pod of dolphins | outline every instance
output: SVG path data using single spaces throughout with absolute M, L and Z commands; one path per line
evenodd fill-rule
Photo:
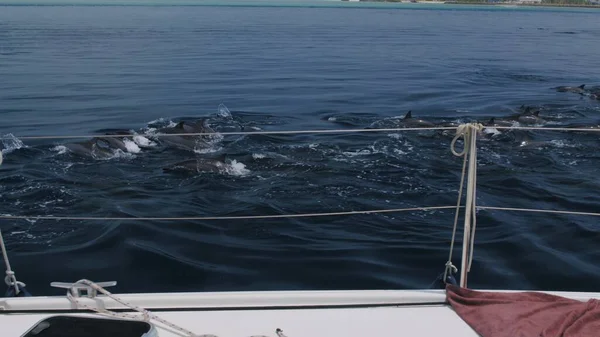
M 116 150 L 127 152 L 144 144 L 134 141 L 136 136 L 155 138 L 165 145 L 174 148 L 190 151 L 194 151 L 210 147 L 212 138 L 216 133 L 208 124 L 206 118 L 192 121 L 182 121 L 171 127 L 165 127 L 159 128 L 156 132 L 156 136 L 165 135 L 170 135 L 167 137 L 155 137 L 147 135 L 138 135 L 129 130 L 119 130 L 94 137 L 89 140 L 65 144 L 63 145 L 72 153 L 84 157 L 88 157 L 105 159 L 113 157 Z M 164 168 L 165 171 L 173 171 L 182 170 L 204 172 L 218 172 L 225 164 L 223 156 L 216 158 L 200 158 L 188 160 L 171 165 Z M 186 135 L 188 134 L 204 134 L 202 135 Z
M 158 129 L 156 135 L 169 135 L 166 137 L 149 137 L 154 138 L 168 147 L 192 151 L 210 147 L 217 133 L 208 125 L 206 117 L 192 121 L 182 121 L 171 127 L 163 127 Z M 128 153 L 133 148 L 139 149 L 138 145 L 144 147 L 144 143 L 134 141 L 136 136 L 147 136 L 137 134 L 129 130 L 118 130 L 87 140 L 63 145 L 74 154 L 86 157 L 99 158 L 108 158 L 113 157 L 116 149 Z M 485 121 L 480 121 L 484 126 L 492 128 L 496 126 L 513 126 L 517 123 L 521 125 L 538 125 L 543 124 L 547 121 L 541 116 L 539 108 L 522 105 L 517 113 L 506 117 L 493 117 Z M 217 172 L 222 171 L 225 165 L 225 156 L 206 158 L 197 157 L 197 158 L 183 161 L 164 167 L 164 172 L 183 171 L 208 172 Z M 426 128 L 438 126 L 457 126 L 456 123 L 437 124 L 417 117 L 413 117 L 411 110 L 399 122 L 403 127 L 416 128 Z M 575 93 L 596 100 L 600 100 L 600 87 L 586 88 L 584 84 L 576 87 L 562 86 L 554 88 L 557 92 Z M 520 143 L 531 144 L 531 138 L 522 132 Z M 183 135 L 192 133 L 204 135 Z M 600 126 L 591 126 L 592 129 Z

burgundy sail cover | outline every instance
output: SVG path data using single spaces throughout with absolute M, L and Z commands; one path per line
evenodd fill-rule
M 446 288 L 447 299 L 457 314 L 482 337 L 600 337 L 600 301 L 594 299 L 584 302 L 553 295 L 535 292 L 525 292 L 505 293 L 476 291 L 448 284 Z

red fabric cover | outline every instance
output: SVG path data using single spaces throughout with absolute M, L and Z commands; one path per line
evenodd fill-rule
M 584 302 L 553 295 L 535 292 L 525 292 L 505 293 L 476 291 L 448 284 L 446 288 L 447 299 L 454 310 L 467 324 L 483 337 L 600 337 L 600 301 L 594 299 Z

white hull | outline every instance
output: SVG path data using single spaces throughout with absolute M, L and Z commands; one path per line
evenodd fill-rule
M 131 304 L 148 309 L 156 315 L 199 335 L 212 334 L 221 337 L 277 336 L 275 330 L 280 328 L 287 337 L 342 336 L 347 337 L 388 336 L 410 335 L 427 337 L 452 336 L 479 336 L 454 311 L 447 303 L 444 290 L 420 290 L 416 291 L 307 291 L 188 293 L 127 294 L 114 294 L 121 299 Z M 98 315 L 94 314 L 81 314 L 65 296 L 54 297 L 0 298 L 0 325 L 3 337 L 19 337 L 36 323 L 46 317 L 59 314 Z M 80 298 L 80 303 L 112 309 L 126 308 L 106 296 L 99 296 L 94 299 Z M 592 298 L 600 299 L 600 293 L 545 292 L 584 301 Z M 158 329 L 158 337 L 182 336 L 163 329 Z

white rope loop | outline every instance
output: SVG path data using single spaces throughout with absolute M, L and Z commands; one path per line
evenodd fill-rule
M 141 320 L 150 323 L 156 321 L 173 330 L 169 332 L 184 336 L 193 337 L 217 337 L 216 335 L 210 334 L 206 334 L 198 335 L 182 327 L 157 316 L 146 309 L 127 302 L 114 295 L 104 288 L 93 282 L 86 279 L 82 279 L 73 284 L 67 292 L 67 298 L 78 307 L 93 311 L 99 314 L 121 319 Z M 128 308 L 136 311 L 141 314 L 141 317 L 133 314 L 121 313 L 114 312 L 98 306 L 94 307 L 83 304 L 78 300 L 76 285 L 86 285 Z M 276 333 L 278 337 L 286 337 L 281 329 L 276 329 Z M 268 336 L 256 335 L 252 337 L 266 337 Z M 161 328 L 166 330 L 170 330 L 162 326 L 161 325 Z
M 458 126 L 456 130 L 456 135 L 451 142 L 450 149 L 454 156 L 463 157 L 463 162 L 460 185 L 459 186 L 459 193 L 457 201 L 451 242 L 448 261 L 446 262 L 443 281 L 446 282 L 447 276 L 458 271 L 452 262 L 452 258 L 456 236 L 459 215 L 465 178 L 468 172 L 467 191 L 467 204 L 465 208 L 471 208 L 466 210 L 465 221 L 465 228 L 463 244 L 463 263 L 462 268 L 469 271 L 471 265 L 475 223 L 474 208 L 476 177 L 476 140 L 477 132 L 482 132 L 484 125 L 477 123 L 469 123 Z M 456 150 L 456 143 L 461 137 L 463 140 L 463 148 L 460 152 Z M 466 273 L 462 272 L 461 283 L 466 287 Z M 466 252 L 467 245 L 464 243 L 470 243 L 470 251 L 468 263 Z M 470 229 L 471 217 L 471 212 L 473 219 L 473 230 Z M 470 164 L 467 172 L 467 162 Z
M 190 331 L 157 316 L 145 309 L 131 304 L 119 298 L 90 280 L 83 279 L 78 281 L 71 287 L 67 293 L 67 298 L 77 306 L 105 315 L 117 318 L 122 318 L 136 320 L 140 320 L 140 316 L 124 313 L 118 313 L 99 307 L 92 307 L 84 304 L 79 301 L 74 293 L 76 292 L 75 285 L 80 284 L 85 285 L 90 287 L 98 292 L 103 294 L 117 302 L 125 306 L 142 314 L 142 318 L 141 320 L 150 323 L 154 320 L 163 324 L 170 328 L 182 333 L 186 336 L 193 337 L 209 337 L 214 335 L 197 335 Z

